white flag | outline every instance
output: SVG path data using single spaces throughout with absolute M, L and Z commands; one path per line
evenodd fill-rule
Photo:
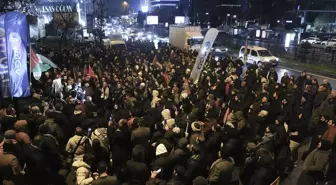
M 208 30 L 206 34 L 200 49 L 195 63 L 193 69 L 191 73 L 191 77 L 193 80 L 194 84 L 196 84 L 197 83 L 203 68 L 203 67 L 210 52 L 213 44 L 219 32 L 216 28 L 212 28 Z

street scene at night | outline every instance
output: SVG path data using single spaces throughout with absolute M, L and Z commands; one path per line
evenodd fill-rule
M 0 0 L 0 182 L 4 185 L 336 185 L 336 0 Z

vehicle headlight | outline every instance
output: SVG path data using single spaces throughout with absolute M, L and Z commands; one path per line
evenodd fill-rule
M 217 52 L 221 52 L 221 50 L 217 48 L 214 50 Z
M 276 61 L 279 61 L 279 58 L 276 58 Z

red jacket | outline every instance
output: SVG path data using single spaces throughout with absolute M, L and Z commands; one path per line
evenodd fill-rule
M 334 143 L 336 135 L 336 126 L 330 126 L 323 135 L 321 139 L 327 140 L 331 142 L 332 143 Z

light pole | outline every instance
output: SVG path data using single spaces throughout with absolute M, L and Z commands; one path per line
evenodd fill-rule
M 129 5 L 129 3 L 125 1 L 123 1 L 122 4 L 122 6 L 125 12 L 126 15 L 127 13 L 127 9 Z
M 226 25 L 228 25 L 228 19 L 230 16 L 230 14 L 227 14 L 226 19 Z

